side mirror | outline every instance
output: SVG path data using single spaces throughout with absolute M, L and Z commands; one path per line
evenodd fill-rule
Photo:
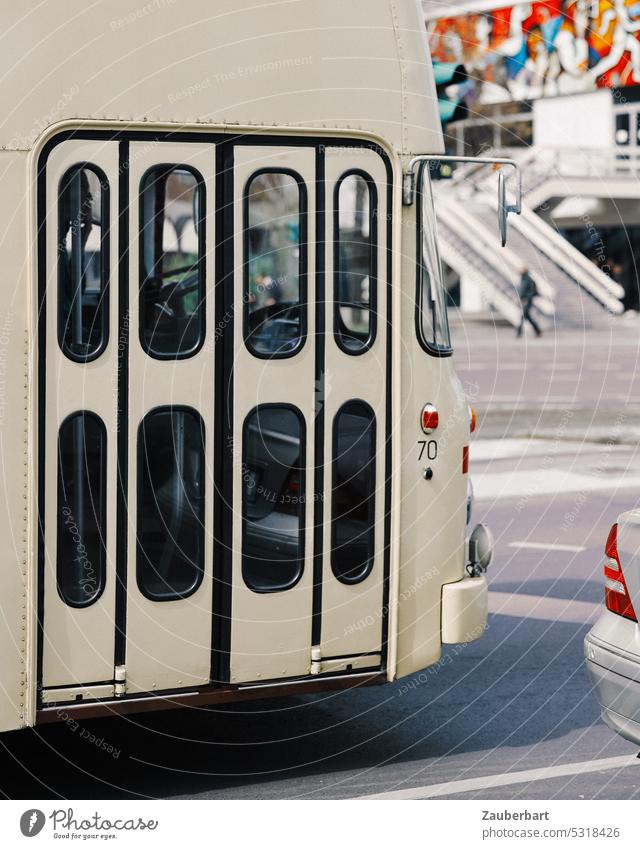
M 508 224 L 507 217 L 510 210 L 506 198 L 506 183 L 504 175 L 501 169 L 498 176 L 498 213 L 500 238 L 502 247 L 506 246 Z
M 472 577 L 477 577 L 485 573 L 492 560 L 494 541 L 490 530 L 486 525 L 479 523 L 474 529 L 469 539 L 469 563 L 467 566 L 467 573 Z

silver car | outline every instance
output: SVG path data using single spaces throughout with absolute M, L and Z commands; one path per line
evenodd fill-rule
M 640 631 L 637 614 L 640 610 L 640 510 L 632 510 L 620 515 L 617 523 L 611 528 L 605 549 L 605 610 L 586 637 L 584 646 L 587 667 L 598 696 L 603 719 L 607 725 L 627 739 L 640 745 Z

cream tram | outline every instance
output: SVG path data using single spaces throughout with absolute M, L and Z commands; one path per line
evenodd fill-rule
M 477 557 L 469 558 L 466 540 L 469 407 L 453 368 L 427 161 L 443 151 L 433 79 L 419 4 L 410 0 L 282 0 L 157 0 L 133 10 L 129 1 L 25 3 L 4 10 L 0 169 L 3 278 L 0 299 L 2 508 L 0 512 L 0 731 L 73 715 L 101 715 L 383 683 L 436 663 L 443 644 L 474 640 L 485 628 L 488 595 Z

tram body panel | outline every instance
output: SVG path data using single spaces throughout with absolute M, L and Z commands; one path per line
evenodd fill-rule
M 6 9 L 5 28 L 12 33 L 3 53 L 4 85 L 0 93 L 0 109 L 6 119 L 0 132 L 0 146 L 30 149 L 46 125 L 67 119 L 99 120 L 184 125 L 198 122 L 214 125 L 326 127 L 369 132 L 388 140 L 393 150 L 412 152 L 443 150 L 435 87 L 427 49 L 423 15 L 417 2 L 390 2 L 386 0 L 326 0 L 321 5 L 314 0 L 281 5 L 265 0 L 191 0 L 188 4 L 165 2 L 159 8 L 137 15 L 128 0 L 113 0 L 88 7 L 79 0 L 57 0 L 44 4 L 27 0 L 18 7 Z M 46 70 L 47 78 L 35 87 L 32 81 Z M 79 67 L 90 70 L 79 78 Z
M 168 5 L 142 22 L 132 21 L 125 0 L 84 10 L 57 28 L 60 7 L 28 0 L 15 20 L 4 61 L 8 68 L 2 145 L 1 162 L 3 261 L 10 284 L 0 292 L 0 355 L 7 414 L 0 418 L 5 507 L 2 516 L 0 731 L 52 720 L 58 709 L 125 712 L 147 702 L 160 707 L 196 696 L 200 701 L 392 680 L 438 661 L 443 640 L 471 640 L 483 631 L 482 580 L 465 578 L 465 509 L 468 478 L 461 465 L 470 434 L 466 400 L 448 352 L 428 351 L 416 336 L 416 203 L 402 206 L 403 171 L 413 154 L 444 150 L 420 4 L 367 0 L 275 6 L 266 0 Z M 427 401 L 438 407 L 440 428 L 431 436 L 421 433 L 420 412 Z M 77 68 L 86 50 L 100 73 L 77 87 Z M 425 212 L 431 264 L 438 260 L 434 213 Z M 84 548 L 98 552 L 100 587 L 92 586 Z M 42 84 L 27 93 L 30 68 L 52 71 Z M 51 32 L 60 51 L 78 59 L 50 64 Z M 294 191 L 305 200 L 304 214 L 290 207 Z M 3 345 L 2 314 L 10 324 L 10 343 Z M 347 213 L 335 208 L 343 183 Z M 473 596 L 473 617 L 457 602 Z M 272 211 L 259 197 L 274 191 Z M 51 115 L 52 92 L 64 94 Z M 305 310 L 304 343 L 296 344 Z M 354 61 L 354 42 L 367 48 Z M 86 39 L 89 26 L 105 37 Z M 376 340 L 366 341 L 375 316 Z
M 2 392 L 0 404 L 0 444 L 2 455 L 3 485 L 0 494 L 0 642 L 3 648 L 0 654 L 0 730 L 23 727 L 35 722 L 35 584 L 32 569 L 32 538 L 28 524 L 34 502 L 33 482 L 27 465 L 32 436 L 29 430 L 29 374 L 31 368 L 28 328 L 30 324 L 29 308 L 35 300 L 29 291 L 28 259 L 30 254 L 27 225 L 30 210 L 25 189 L 27 170 L 27 155 L 22 153 L 9 153 L 2 151 L 0 155 L 0 189 L 3 198 L 13 198 L 14 202 L 0 205 L 0 226 L 4 274 L 4 284 L 0 292 L 0 369 Z
M 431 356 L 419 342 L 417 324 L 421 319 L 418 294 L 416 240 L 421 214 L 419 195 L 413 207 L 406 209 L 402 237 L 402 271 L 403 289 L 399 319 L 403 329 L 400 361 L 401 403 L 402 413 L 399 418 L 402 451 L 399 502 L 400 518 L 397 647 L 397 676 L 402 677 L 437 662 L 441 653 L 442 586 L 464 579 L 466 502 L 468 472 L 463 472 L 463 450 L 470 442 L 469 403 L 454 369 L 453 356 Z M 438 409 L 439 423 L 432 433 L 425 434 L 421 427 L 421 410 L 429 402 Z M 435 234 L 436 223 L 431 211 L 429 185 L 424 184 L 424 228 Z M 432 243 L 426 245 L 432 273 L 438 261 Z M 467 641 L 479 637 L 482 631 L 472 634 L 475 623 L 470 627 Z M 424 479 L 427 468 L 432 472 L 431 480 Z

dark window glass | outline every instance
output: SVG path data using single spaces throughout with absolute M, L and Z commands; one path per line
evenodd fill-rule
M 254 410 L 246 419 L 244 427 L 242 472 L 243 478 L 243 576 L 246 584 L 254 591 L 269 592 L 288 589 L 298 581 L 303 572 L 305 499 L 304 458 L 305 454 L 304 423 L 299 411 L 284 405 L 262 405 Z
M 168 600 L 188 595 L 195 591 L 201 580 L 204 561 L 204 436 L 202 419 L 194 410 L 161 408 L 151 412 L 143 419 L 138 432 L 137 576 L 138 586 L 144 595 L 155 600 Z
M 375 467 L 376 435 L 375 417 L 370 407 L 362 401 L 351 401 L 342 406 L 334 419 L 333 436 L 332 525 L 332 540 L 331 563 L 333 572 L 338 579 L 346 583 L 355 583 L 364 579 L 369 573 L 373 565 L 374 545 Z
M 159 358 L 178 358 L 192 355 L 200 346 L 204 331 L 204 247 L 203 243 L 204 187 L 192 171 L 177 166 L 160 166 L 148 171 L 141 183 L 141 229 L 140 338 L 144 349 L 153 356 Z
M 615 140 L 617 145 L 628 145 L 630 142 L 630 115 L 624 113 L 615 115 Z
M 57 586 L 60 596 L 68 604 L 75 607 L 86 606 L 95 601 L 103 590 L 105 582 L 105 499 L 106 433 L 103 423 L 93 414 L 78 412 L 67 418 L 60 428 L 58 442 L 59 457 L 58 466 Z
M 60 186 L 58 248 L 59 265 L 58 270 L 58 337 L 61 348 L 68 357 L 77 360 L 92 359 L 100 353 L 107 341 L 108 299 L 108 234 L 109 220 L 107 179 L 102 173 L 90 166 L 74 166 L 63 176 Z
M 375 333 L 376 272 L 375 233 L 375 188 L 372 182 L 359 173 L 351 173 L 344 176 L 337 186 L 335 215 L 336 243 L 334 296 L 336 313 L 335 318 L 337 339 L 340 347 L 348 353 L 357 354 L 367 349 L 373 341 Z
M 304 302 L 305 247 L 303 186 L 292 174 L 268 171 L 260 173 L 251 179 L 247 187 L 245 214 L 245 339 L 250 350 L 256 355 L 267 357 L 291 355 L 299 348 L 304 332 L 306 306 Z

